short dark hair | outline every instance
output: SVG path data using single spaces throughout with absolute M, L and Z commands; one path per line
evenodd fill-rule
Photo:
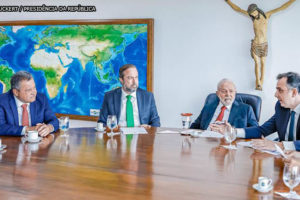
M 299 94 L 300 92 L 300 75 L 298 73 L 294 72 L 286 72 L 288 73 L 284 73 L 278 74 L 277 79 L 278 80 L 282 78 L 287 78 L 287 85 L 289 89 L 296 88 Z
M 136 66 L 132 64 L 126 64 L 122 66 L 119 70 L 119 78 L 123 78 L 124 74 L 123 75 L 124 71 L 125 71 L 130 68 L 136 68 Z
M 34 78 L 32 76 L 29 72 L 25 71 L 20 71 L 16 73 L 12 76 L 10 81 L 11 85 L 11 89 L 20 89 L 20 82 L 24 80 L 28 81 Z

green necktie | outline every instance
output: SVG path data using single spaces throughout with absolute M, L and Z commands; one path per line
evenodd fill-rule
M 127 127 L 134 127 L 134 121 L 133 110 L 133 106 L 131 100 L 132 96 L 131 95 L 127 95 L 126 98 L 127 98 L 126 107 L 126 115 Z

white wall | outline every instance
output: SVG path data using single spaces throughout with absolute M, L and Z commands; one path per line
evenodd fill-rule
M 296 2 L 286 10 L 275 14 L 271 17 L 268 28 L 269 54 L 267 58 L 264 91 L 260 92 L 254 90 L 255 85 L 254 64 L 250 54 L 250 41 L 253 37 L 253 30 L 250 18 L 237 13 L 230 8 L 223 0 L 102 0 L 68 1 L 53 0 L 49 1 L 25 0 L 27 1 L 13 0 L 7 1 L 1 0 L 1 5 L 45 5 L 94 5 L 98 8 L 96 13 L 0 13 L 0 19 L 4 21 L 17 20 L 73 19 L 110 19 L 133 18 L 155 18 L 154 33 L 154 93 L 161 120 L 163 126 L 179 127 L 181 122 L 180 117 L 180 112 L 193 112 L 196 119 L 203 106 L 204 100 L 208 93 L 214 92 L 218 81 L 225 77 L 232 79 L 237 85 L 238 91 L 260 95 L 263 99 L 261 122 L 263 122 L 273 114 L 276 100 L 274 96 L 276 81 L 276 75 L 281 72 L 294 71 L 300 72 L 300 28 L 299 24 L 300 14 L 300 2 Z M 231 0 L 245 10 L 250 3 L 256 3 L 265 11 L 276 8 L 288 0 Z

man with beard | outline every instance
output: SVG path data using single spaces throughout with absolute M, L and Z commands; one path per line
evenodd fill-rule
M 260 139 L 256 139 L 252 141 L 253 147 L 262 150 L 276 150 L 275 144 L 282 148 L 286 150 L 295 150 L 300 151 L 300 85 L 300 74 L 293 72 L 288 72 L 277 75 L 277 82 L 275 96 L 278 100 L 275 106 L 275 113 L 270 119 L 260 126 L 256 127 L 252 127 L 241 129 L 233 129 L 237 133 L 237 137 L 249 139 L 254 138 L 262 138 Z M 279 142 L 265 139 L 264 137 L 268 136 L 271 137 L 272 134 L 274 140 L 278 139 Z M 227 122 L 223 129 L 231 126 Z
M 10 81 L 11 85 L 11 90 L 6 93 L 0 95 L 0 135 L 6 135 L 21 136 L 27 134 L 28 131 L 36 130 L 40 136 L 44 137 L 58 129 L 59 125 L 58 121 L 55 115 L 52 111 L 48 103 L 46 96 L 40 93 L 37 93 L 35 82 L 31 74 L 25 71 L 19 71 L 13 75 Z
M 216 131 L 215 128 L 219 128 L 218 123 L 228 121 L 232 126 L 241 128 L 253 126 L 258 126 L 258 124 L 252 108 L 252 107 L 246 104 L 239 102 L 235 100 L 236 90 L 234 83 L 230 80 L 226 79 L 222 79 L 218 84 L 216 95 L 219 97 L 215 101 L 207 103 L 202 110 L 199 116 L 191 126 L 190 128 L 206 130 L 209 126 L 211 129 Z
M 157 111 L 153 94 L 147 91 L 138 88 L 138 72 L 136 66 L 132 64 L 126 64 L 119 69 L 119 79 L 123 87 L 110 91 L 105 94 L 98 122 L 102 122 L 106 125 L 108 115 L 116 115 L 119 126 L 128 126 L 126 127 L 142 126 L 148 129 L 150 126 L 159 127 L 160 125 L 160 119 Z
M 253 41 L 252 39 L 251 48 L 251 55 L 254 60 L 255 64 L 256 87 L 256 90 L 262 90 L 262 86 L 264 81 L 265 59 L 267 55 L 268 50 L 267 33 L 267 24 L 269 19 L 271 15 L 286 8 L 294 2 L 296 1 L 294 0 L 290 0 L 281 6 L 265 13 L 254 4 L 249 5 L 247 11 L 242 9 L 233 3 L 229 0 L 225 0 L 231 7 L 233 9 L 238 12 L 239 12 L 248 16 L 249 15 L 253 22 L 254 33 L 255 35 Z

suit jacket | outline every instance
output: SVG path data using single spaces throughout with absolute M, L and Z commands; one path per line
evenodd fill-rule
M 257 121 L 254 113 L 252 107 L 246 104 L 239 102 L 235 100 L 232 105 L 229 116 L 228 121 L 230 124 L 236 128 L 242 128 L 252 126 L 258 126 L 258 122 Z M 208 127 L 212 119 L 216 109 L 219 103 L 219 99 L 217 98 L 216 100 L 210 103 L 207 103 L 203 108 L 200 114 L 196 120 L 192 124 L 190 128 L 206 130 Z
M 275 132 L 277 132 L 279 137 L 280 142 L 285 140 L 285 135 L 287 131 L 287 128 L 290 116 L 290 109 L 285 108 L 281 107 L 279 100 L 276 104 L 275 109 L 275 114 L 267 121 L 262 125 L 257 127 L 253 127 L 247 128 L 246 129 L 245 128 L 246 138 L 260 138 L 262 134 L 263 136 L 267 136 Z M 297 141 L 294 141 L 295 147 L 297 151 L 300 151 L 300 117 L 298 118 L 296 136 Z
M 152 126 L 159 127 L 160 125 L 160 120 L 155 103 L 154 97 L 152 93 L 146 91 L 139 88 L 138 88 L 136 92 L 137 102 L 140 121 L 141 124 L 147 124 Z M 98 122 L 103 122 L 106 126 L 107 116 L 110 115 L 115 115 L 117 116 L 118 124 L 119 122 L 121 107 L 122 88 L 118 88 L 108 92 L 105 94 Z
M 7 135 L 20 136 L 23 128 L 23 126 L 19 126 L 18 112 L 15 100 L 11 89 L 8 93 L 0 94 L 0 135 Z M 46 96 L 40 93 L 37 93 L 36 100 L 30 104 L 30 109 L 31 125 L 34 126 L 39 123 L 52 124 L 55 132 L 58 129 L 59 123 L 55 115 L 52 111 L 48 103 Z

